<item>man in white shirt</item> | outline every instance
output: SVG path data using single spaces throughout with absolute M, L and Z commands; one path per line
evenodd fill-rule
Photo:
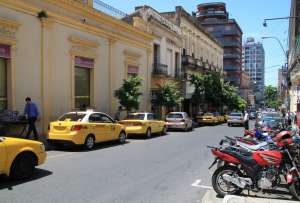
M 244 118 L 244 126 L 246 130 L 249 130 L 249 115 L 247 111 L 245 111 Z

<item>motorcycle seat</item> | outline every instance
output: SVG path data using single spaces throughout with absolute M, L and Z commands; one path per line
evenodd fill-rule
M 232 151 L 227 151 L 227 153 L 233 156 L 239 160 L 242 164 L 251 165 L 256 165 L 256 161 L 252 158 L 252 152 L 248 152 L 244 151 L 240 153 Z

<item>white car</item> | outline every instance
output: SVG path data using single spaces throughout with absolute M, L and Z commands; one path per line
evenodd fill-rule
M 243 113 L 235 112 L 234 112 L 230 114 L 228 120 L 227 119 L 228 126 L 239 125 L 244 126 L 245 124 L 244 116 Z
M 170 112 L 166 117 L 167 128 L 170 129 L 181 129 L 185 131 L 192 130 L 193 128 L 193 122 L 191 118 L 190 118 L 186 112 Z

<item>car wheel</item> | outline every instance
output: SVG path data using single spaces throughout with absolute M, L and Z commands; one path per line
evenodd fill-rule
M 152 135 L 151 128 L 148 128 L 146 132 L 146 138 L 148 138 L 148 139 L 152 137 Z
M 95 146 L 95 139 L 93 135 L 88 135 L 85 141 L 84 146 L 85 149 L 90 150 Z
M 165 125 L 162 130 L 161 135 L 166 135 L 167 133 L 167 127 Z
M 33 175 L 35 168 L 36 159 L 33 154 L 27 153 L 25 153 L 18 156 L 17 157 L 13 162 L 10 175 L 12 179 L 17 180 L 25 179 L 30 177 Z
M 231 125 L 232 124 L 228 123 L 228 127 L 231 127 Z
M 126 141 L 126 133 L 125 132 L 121 132 L 119 136 L 119 142 L 120 144 L 124 144 Z

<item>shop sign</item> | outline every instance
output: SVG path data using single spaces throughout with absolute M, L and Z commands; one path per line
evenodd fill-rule
M 127 70 L 128 74 L 138 75 L 138 69 L 140 69 L 136 66 L 132 65 L 128 65 L 128 69 Z
M 75 66 L 86 68 L 94 68 L 94 59 L 87 58 L 81 57 L 76 56 L 75 59 Z
M 10 52 L 11 54 L 10 48 L 10 47 L 11 46 L 7 45 L 0 44 L 0 57 L 3 58 L 11 58 Z

